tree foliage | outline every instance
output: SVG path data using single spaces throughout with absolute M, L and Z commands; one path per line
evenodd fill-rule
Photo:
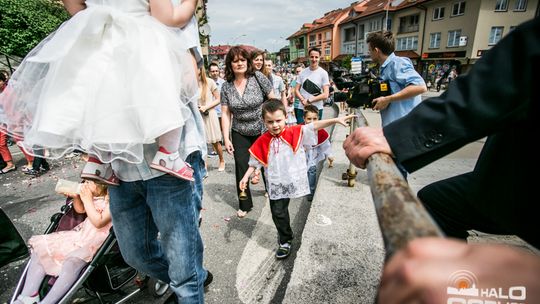
M 0 51 L 12 55 L 23 57 L 42 40 L 53 31 L 57 29 L 60 24 L 69 18 L 69 15 L 59 1 L 47 0 L 0 0 Z

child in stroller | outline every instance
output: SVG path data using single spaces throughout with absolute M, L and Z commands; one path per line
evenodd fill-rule
M 70 288 L 77 279 L 81 271 L 90 261 L 107 237 L 112 224 L 109 209 L 107 190 L 106 186 L 89 181 L 85 181 L 81 186 L 80 194 L 65 193 L 68 197 L 72 198 L 74 211 L 79 214 L 86 214 L 86 219 L 74 228 L 68 231 L 60 231 L 49 234 L 34 236 L 28 241 L 33 251 L 26 275 L 26 279 L 21 293 L 14 303 L 20 304 L 33 303 L 57 303 Z M 57 276 L 56 282 L 46 296 L 39 302 L 39 291 L 41 283 L 46 275 Z
M 64 193 L 68 198 L 65 205 L 61 209 L 62 213 L 56 213 L 51 218 L 51 223 L 43 235 L 32 237 L 29 242 L 32 248 L 32 255 L 19 281 L 10 303 L 67 303 L 82 285 L 91 296 L 98 299 L 100 303 L 104 303 L 103 293 L 123 296 L 118 303 L 122 302 L 147 287 L 150 294 L 155 297 L 159 297 L 166 293 L 169 285 L 142 274 L 137 275 L 137 271 L 126 264 L 119 251 L 111 224 L 106 186 L 89 181 L 85 181 L 80 186 L 80 194 Z M 127 295 L 121 288 L 133 279 L 137 289 Z

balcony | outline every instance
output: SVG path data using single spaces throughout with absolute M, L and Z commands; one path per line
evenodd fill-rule
M 414 25 L 400 26 L 398 29 L 398 34 L 406 33 L 417 32 L 419 31 L 419 25 L 418 24 Z

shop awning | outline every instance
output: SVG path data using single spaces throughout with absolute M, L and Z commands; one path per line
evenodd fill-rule
M 395 51 L 395 55 L 402 57 L 407 57 L 411 59 L 419 59 L 420 57 L 420 55 L 413 51 L 409 50 L 405 50 L 403 51 Z

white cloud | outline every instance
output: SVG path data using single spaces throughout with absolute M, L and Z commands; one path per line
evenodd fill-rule
M 276 51 L 289 43 L 285 39 L 299 29 L 303 23 L 308 23 L 324 15 L 324 13 L 334 9 L 348 7 L 353 0 L 339 0 L 335 1 L 323 0 L 302 1 L 286 0 L 208 0 L 207 9 L 209 21 L 212 31 L 210 39 L 212 45 L 225 44 L 247 44 L 271 51 Z

